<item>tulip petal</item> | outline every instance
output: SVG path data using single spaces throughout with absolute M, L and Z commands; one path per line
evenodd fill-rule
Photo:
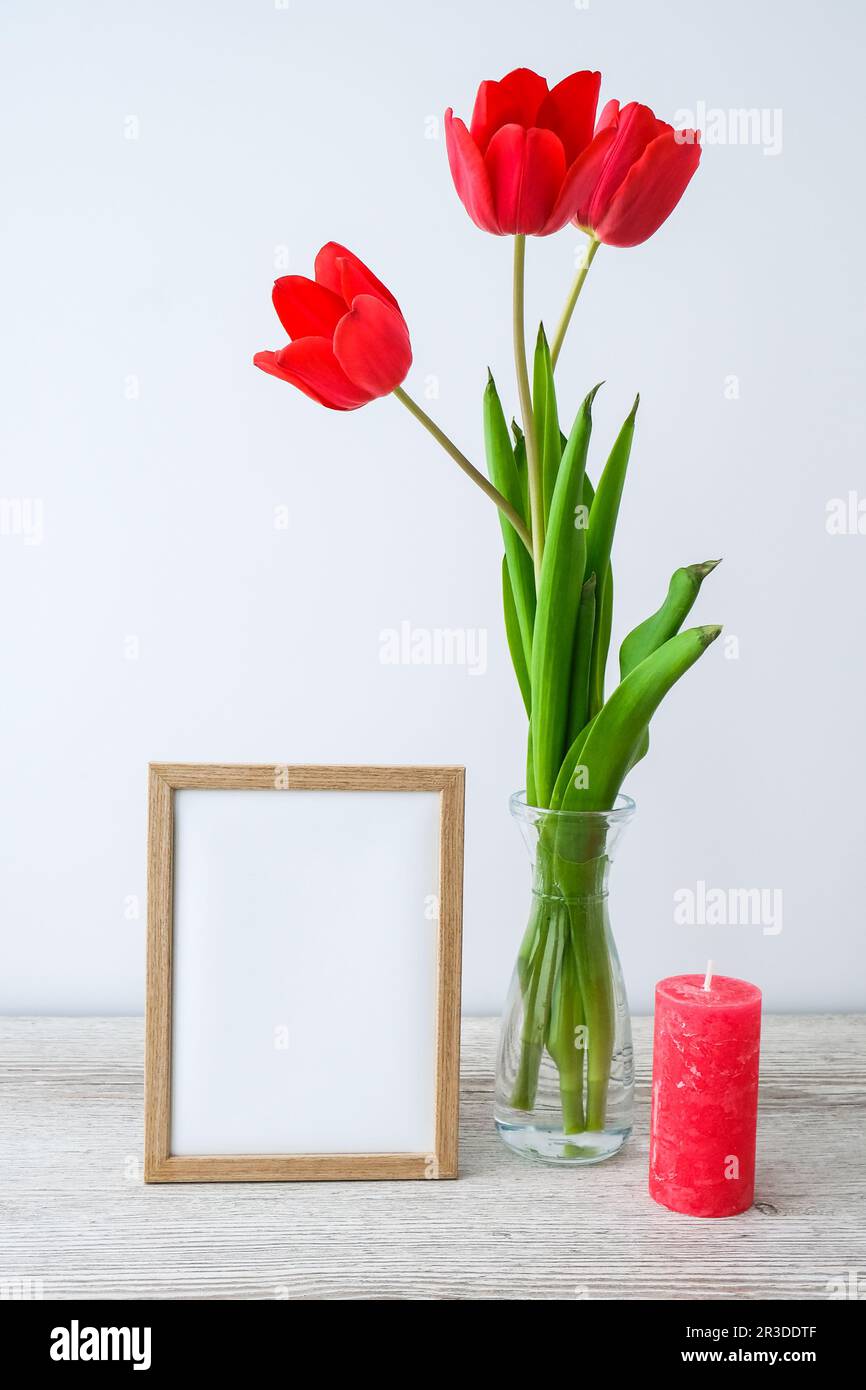
M 276 352 L 269 350 L 257 352 L 253 360 L 254 364 L 262 370 L 272 375 L 279 377 L 281 374 L 276 363 Z
M 622 247 L 634 246 L 648 239 L 668 217 L 677 205 L 696 170 L 701 156 L 699 132 L 668 129 L 649 144 L 640 159 L 636 162 L 615 194 L 604 216 L 596 226 L 596 235 L 606 244 Z
M 325 338 L 305 337 L 276 352 L 262 352 L 255 355 L 254 364 L 263 370 L 292 384 L 317 403 L 336 410 L 348 410 L 357 408 L 372 399 L 372 395 L 348 379 L 335 357 L 331 341 Z
M 310 336 L 331 338 L 337 323 L 347 310 L 342 297 L 302 275 L 283 276 L 275 282 L 273 292 L 273 304 L 278 316 L 290 339 L 294 340 Z
M 374 296 L 362 294 L 355 298 L 351 311 L 340 321 L 334 336 L 334 353 L 338 363 L 348 379 L 372 398 L 388 394 L 404 380 L 412 361 L 411 346 L 407 327 L 401 314 Z
M 482 154 L 486 153 L 490 140 L 497 129 L 515 119 L 513 106 L 497 81 L 484 81 L 479 86 L 470 123 L 469 133 Z
M 650 108 L 633 102 L 628 104 L 620 111 L 615 128 L 615 138 L 611 146 L 588 210 L 589 223 L 595 228 L 603 216 L 614 193 L 625 178 L 633 164 L 640 158 L 647 146 L 659 133 L 657 120 Z
M 500 230 L 496 217 L 489 177 L 481 153 L 462 120 L 455 117 L 450 109 L 445 114 L 446 145 L 450 169 L 457 193 L 467 212 L 475 224 L 484 231 L 500 235 Z
M 500 81 L 486 81 L 481 83 L 477 94 L 470 126 L 470 134 L 484 155 L 493 136 L 505 124 L 517 124 L 527 128 L 540 123 L 535 119 L 540 106 L 548 94 L 548 85 L 545 79 L 527 68 L 513 70 Z
M 606 103 L 598 120 L 596 127 L 596 134 L 610 126 L 616 127 L 619 119 L 620 109 L 620 105 L 619 101 L 615 99 L 611 99 Z
M 549 90 L 547 80 L 529 68 L 523 67 L 512 70 L 502 78 L 499 85 L 519 107 L 522 119 L 527 126 L 535 124 L 538 108 Z
M 583 227 L 587 226 L 586 212 L 615 135 L 614 129 L 608 128 L 596 134 L 589 146 L 568 170 L 555 204 L 541 234 L 549 235 L 561 229 L 567 222 L 572 221 Z
M 553 131 L 561 140 L 564 147 L 567 164 L 571 165 L 589 145 L 592 140 L 601 78 L 598 72 L 582 71 L 571 75 L 556 85 L 543 100 L 539 108 L 535 124 Z
M 552 131 L 533 128 L 527 131 L 517 124 L 510 124 L 497 131 L 489 145 L 485 161 L 492 188 L 497 220 L 501 231 L 506 234 L 538 234 L 546 223 L 558 197 L 566 171 L 565 155 L 561 140 Z
M 399 309 L 396 299 L 390 291 L 357 256 L 339 243 L 330 242 L 321 248 L 315 260 L 315 276 L 317 281 L 344 300 L 346 309 L 350 307 L 357 294 L 370 294 Z

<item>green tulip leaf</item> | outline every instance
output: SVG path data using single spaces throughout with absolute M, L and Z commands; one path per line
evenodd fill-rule
M 595 573 L 599 578 L 590 677 L 590 714 L 596 714 L 604 702 L 604 680 L 610 636 L 610 618 L 612 602 L 612 582 L 608 586 L 608 573 L 612 545 L 632 443 L 639 400 L 639 395 L 615 442 L 597 485 L 590 512 L 587 539 L 587 571 Z M 609 596 L 604 592 L 609 586 L 611 590 Z
M 484 395 L 483 417 L 486 453 L 489 476 L 494 485 L 519 512 L 524 515 L 524 500 L 519 468 L 495 385 L 491 374 Z M 532 560 L 519 536 L 505 516 L 499 513 L 516 619 L 524 652 L 524 663 L 529 670 L 532 649 L 536 604 L 535 582 Z
M 666 597 L 659 609 L 630 632 L 621 644 L 619 658 L 622 680 L 643 660 L 678 631 L 697 599 L 703 581 L 721 561 L 709 561 L 680 568 L 672 575 Z
M 571 745 L 559 771 L 551 799 L 551 809 L 561 809 L 568 788 L 574 778 L 580 763 L 582 752 L 595 721 L 591 719 L 581 730 Z
M 703 581 L 721 561 L 710 561 L 679 568 L 672 576 L 666 598 L 657 612 L 633 629 L 621 644 L 619 656 L 621 679 L 625 678 L 637 665 L 678 631 L 694 604 Z M 644 732 L 632 758 L 631 767 L 645 757 L 649 747 L 649 729 Z
M 587 723 L 589 716 L 589 690 L 592 644 L 595 622 L 597 583 L 597 576 L 592 572 L 582 586 L 575 637 L 569 705 L 568 741 L 572 742 Z
M 502 569 L 503 603 L 506 635 L 514 669 L 527 714 L 531 715 L 531 685 L 525 650 L 509 572 L 507 558 L 503 556 Z
M 639 663 L 613 692 L 596 717 L 581 753 L 581 761 L 587 770 L 586 785 L 575 785 L 573 779 L 568 784 L 562 798 L 562 810 L 611 810 L 640 741 L 662 699 L 682 675 L 692 666 L 721 631 L 719 626 L 704 626 L 686 630 L 672 637 Z
M 576 510 L 582 494 L 584 472 L 591 431 L 591 406 L 597 387 L 585 399 L 577 415 L 561 461 L 551 505 L 549 524 L 542 562 L 531 660 L 533 759 L 537 805 L 548 806 L 567 743 L 570 681 L 575 633 L 584 575 L 587 540 L 587 529 L 576 525 Z
M 545 527 L 546 532 L 556 480 L 564 447 L 559 423 L 553 373 L 549 348 L 543 326 L 539 326 L 533 369 L 533 415 L 541 466 Z

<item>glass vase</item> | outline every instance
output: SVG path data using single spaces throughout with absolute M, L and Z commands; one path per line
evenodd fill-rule
M 532 907 L 514 971 L 500 1033 L 495 1096 L 495 1122 L 506 1145 L 530 1159 L 576 1165 L 599 1162 L 619 1151 L 631 1131 L 633 1103 L 633 1052 L 626 992 L 608 913 L 608 881 L 614 849 L 635 808 L 633 800 L 621 794 L 610 812 L 562 812 L 529 807 L 524 792 L 513 795 L 509 804 L 529 851 L 532 871 Z

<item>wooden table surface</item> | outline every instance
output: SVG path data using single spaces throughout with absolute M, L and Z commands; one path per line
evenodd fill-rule
M 637 1124 L 630 1142 L 616 1159 L 579 1171 L 536 1165 L 507 1152 L 493 1130 L 491 1112 L 496 1022 L 485 1018 L 464 1020 L 460 1176 L 457 1182 L 415 1182 L 143 1186 L 142 1178 L 142 1023 L 140 1019 L 0 1019 L 0 1293 L 27 1279 L 48 1298 L 427 1299 L 823 1299 L 844 1284 L 866 1288 L 866 1016 L 766 1017 L 764 1027 L 756 1207 L 741 1217 L 718 1221 L 683 1218 L 655 1206 L 647 1195 L 650 1021 L 636 1020 Z

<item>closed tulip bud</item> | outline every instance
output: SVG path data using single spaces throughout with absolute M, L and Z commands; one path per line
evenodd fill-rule
M 603 163 L 594 186 L 585 192 L 574 216 L 574 222 L 598 241 L 615 247 L 630 247 L 641 243 L 654 234 L 675 208 L 697 168 L 701 155 L 700 132 L 688 130 L 675 131 L 670 125 L 657 118 L 649 108 L 638 103 L 630 103 L 621 109 L 618 101 L 610 101 L 604 108 L 596 128 L 596 139 L 614 137 L 606 146 Z
M 253 361 L 259 368 L 292 384 L 318 403 L 336 410 L 353 410 L 376 398 L 387 395 L 403 382 L 413 359 L 407 326 L 395 297 L 352 252 L 332 241 L 321 249 L 315 260 L 315 280 L 293 274 L 276 280 L 272 299 L 278 316 L 291 341 L 279 352 L 266 351 L 256 354 Z

